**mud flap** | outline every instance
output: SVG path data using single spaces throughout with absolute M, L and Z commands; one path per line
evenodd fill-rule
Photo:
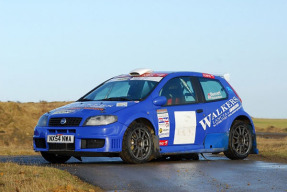
M 252 139 L 253 143 L 252 144 L 252 148 L 250 154 L 259 154 L 259 150 L 257 148 L 257 142 L 256 135 L 255 131 L 251 125 L 249 125 L 249 129 L 250 129 L 252 135 Z
M 256 134 L 254 132 L 252 135 L 252 141 L 253 139 L 251 154 L 259 154 L 259 150 L 257 148 Z
M 154 157 L 155 159 L 161 156 L 160 153 L 159 141 L 159 137 L 155 135 L 153 135 L 154 150 Z

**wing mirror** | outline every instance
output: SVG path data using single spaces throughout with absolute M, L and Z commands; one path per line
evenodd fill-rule
M 158 96 L 160 97 L 156 97 L 153 101 L 153 104 L 157 106 L 162 106 L 166 104 L 167 100 L 165 96 Z

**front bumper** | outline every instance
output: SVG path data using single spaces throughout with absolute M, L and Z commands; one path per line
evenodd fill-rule
M 93 153 L 107 153 L 107 157 L 109 153 L 117 153 L 121 152 L 122 148 L 122 141 L 124 133 L 127 128 L 126 126 L 118 122 L 112 124 L 104 126 L 91 126 L 81 127 L 83 126 L 75 127 L 35 127 L 33 139 L 33 147 L 35 151 L 40 152 L 48 152 L 62 154 L 72 154 L 82 156 L 94 156 Z M 47 143 L 47 135 L 56 135 L 58 134 L 65 135 L 74 135 L 74 143 L 69 144 L 63 143 Z

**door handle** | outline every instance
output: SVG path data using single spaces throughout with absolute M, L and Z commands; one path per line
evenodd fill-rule
M 196 113 L 202 113 L 203 111 L 203 109 L 198 109 L 197 108 Z

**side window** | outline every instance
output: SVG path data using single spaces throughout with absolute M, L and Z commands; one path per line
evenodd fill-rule
M 196 100 L 196 96 L 194 91 L 190 77 L 177 77 L 179 78 L 174 78 L 168 81 L 161 90 L 159 95 L 161 96 L 165 96 L 167 99 L 167 105 L 174 105 L 187 104 L 194 103 L 198 100 Z
M 213 79 L 199 78 L 199 81 L 202 87 L 204 94 L 205 100 L 208 101 L 214 101 L 223 99 L 227 98 L 227 95 L 223 87 L 219 81 Z

